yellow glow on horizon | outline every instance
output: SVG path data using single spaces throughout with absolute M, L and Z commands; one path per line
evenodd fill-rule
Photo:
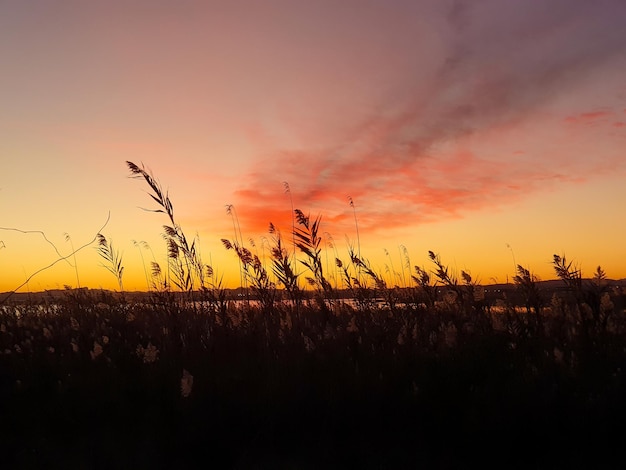
M 606 226 L 606 213 L 588 196 L 593 193 L 601 200 L 626 196 L 620 177 L 584 185 L 574 184 L 564 191 L 533 196 L 522 203 L 447 221 L 389 230 L 374 234 L 360 232 L 361 254 L 389 283 L 399 280 L 392 272 L 403 273 L 406 279 L 410 279 L 403 247 L 407 250 L 412 270 L 415 264 L 430 270 L 432 265 L 426 253 L 430 250 L 436 252 L 458 275 L 462 269 L 484 284 L 510 281 L 514 275 L 514 263 L 523 265 L 544 280 L 555 278 L 551 263 L 553 254 L 565 255 L 582 267 L 584 275 L 591 276 L 597 265 L 601 265 L 611 279 L 625 278 L 626 244 L 622 243 L 623 223 L 616 214 L 610 218 L 616 225 Z M 3 273 L 0 283 L 0 291 L 12 291 L 36 271 L 57 261 L 54 266 L 37 274 L 19 291 L 38 291 L 78 286 L 73 255 L 61 262 L 54 248 L 38 233 L 24 233 L 3 230 L 0 237 L 4 244 L 0 251 L 0 261 Z M 123 281 L 125 291 L 147 290 L 151 261 L 157 261 L 165 272 L 167 265 L 165 243 L 158 232 L 165 219 L 163 214 L 145 212 L 135 206 L 133 218 L 141 220 L 146 237 L 126 240 L 112 236 L 108 238 L 122 254 L 125 267 Z M 239 266 L 235 253 L 223 248 L 220 238 L 235 239 L 231 222 L 224 212 L 221 234 L 200 234 L 200 248 L 203 261 L 214 268 L 216 279 L 223 279 L 223 287 L 236 287 L 239 283 Z M 324 268 L 329 270 L 328 277 L 336 276 L 334 265 L 335 256 L 348 262 L 348 242 L 356 248 L 356 228 L 352 219 L 341 224 L 342 233 L 322 218 Z M 104 261 L 98 254 L 93 243 L 76 254 L 79 281 L 83 288 L 119 290 L 115 277 L 102 266 Z M 267 233 L 249 233 L 245 227 L 241 227 L 245 245 L 270 264 Z M 71 247 L 63 234 L 45 233 L 63 256 L 71 254 Z M 91 239 L 94 234 L 85 229 L 80 237 L 71 235 L 71 243 L 77 248 Z M 281 227 L 283 239 L 291 250 L 289 227 Z M 194 227 L 182 221 L 183 229 L 188 228 L 188 237 L 195 233 Z M 137 246 L 132 241 L 146 242 L 149 248 Z M 305 277 L 305 268 L 299 264 L 298 269 Z M 250 245 L 249 238 L 254 240 L 256 249 Z M 327 248 L 330 240 L 335 248 Z

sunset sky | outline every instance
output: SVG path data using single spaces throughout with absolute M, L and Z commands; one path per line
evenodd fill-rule
M 145 266 L 154 258 L 165 266 L 164 215 L 143 210 L 156 208 L 143 181 L 131 179 L 126 160 L 145 165 L 168 191 L 181 226 L 190 238 L 197 234 L 203 257 L 232 288 L 239 284 L 239 269 L 234 253 L 225 250 L 219 239 L 234 239 L 233 222 L 225 207 L 233 204 L 245 240 L 253 239 L 260 255 L 270 221 L 289 239 L 292 203 L 283 186 L 287 181 L 294 206 L 313 217 L 322 214 L 322 231 L 345 262 L 349 242 L 356 244 L 356 212 L 362 255 L 382 274 L 403 269 L 405 247 L 413 265 L 431 268 L 427 253 L 431 249 L 459 273 L 463 269 L 484 283 L 510 280 L 518 262 L 545 279 L 553 279 L 552 254 L 564 254 L 579 264 L 589 277 L 600 264 L 611 278 L 626 278 L 626 2 L 622 0 L 447 0 L 81 1 L 44 1 L 4 0 L 0 5 L 0 292 L 15 290 L 33 273 L 92 240 L 111 214 L 103 233 L 123 254 L 125 290 L 146 290 Z M 20 291 L 82 286 L 118 289 L 114 276 L 103 268 L 94 244 L 35 276 Z M 151 250 L 135 246 L 134 242 L 146 241 Z

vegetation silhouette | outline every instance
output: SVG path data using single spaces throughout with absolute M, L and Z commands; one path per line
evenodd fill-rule
M 269 227 L 269 266 L 254 246 L 247 247 L 236 224 L 233 240 L 223 240 L 224 248 L 233 251 L 240 262 L 241 278 L 252 292 L 224 289 L 200 258 L 195 239 L 188 238 L 176 220 L 169 196 L 147 169 L 127 161 L 132 176 L 146 180 L 154 200 L 169 222 L 162 227 L 170 261 L 166 271 L 153 261 L 150 290 L 140 295 L 122 291 L 123 259 L 99 231 L 97 248 L 119 282 L 119 292 L 69 289 L 22 302 L 16 295 L 0 304 L 0 446 L 5 464 L 11 468 L 59 467 L 228 468 L 465 468 L 475 466 L 519 468 L 617 468 L 626 464 L 622 448 L 626 410 L 626 296 L 623 284 L 609 280 L 601 267 L 587 280 L 578 266 L 563 255 L 553 255 L 553 267 L 558 280 L 549 288 L 526 267 L 517 264 L 513 285 L 483 287 L 467 272 L 455 273 L 436 252 L 428 251 L 431 267 L 412 266 L 409 286 L 392 272 L 391 282 L 374 270 L 357 247 L 348 247 L 348 262 L 342 262 L 333 243 L 334 272 L 323 261 L 325 242 L 321 216 L 313 218 L 293 208 L 292 248 L 272 223 Z

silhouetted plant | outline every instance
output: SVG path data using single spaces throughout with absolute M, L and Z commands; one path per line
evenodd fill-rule
M 403 284 L 403 279 L 400 273 L 398 273 L 395 269 L 392 257 L 388 250 L 385 247 L 384 251 L 385 255 L 389 261 L 389 265 L 385 264 L 385 268 L 390 277 L 389 282 L 390 286 L 400 287 L 400 284 Z
M 417 286 L 417 290 L 414 302 L 418 305 L 423 303 L 426 308 L 431 310 L 434 309 L 437 298 L 437 284 L 431 284 L 430 276 L 426 269 L 416 265 L 414 268 L 415 274 L 411 276 Z
M 207 300 L 217 311 L 223 318 L 225 317 L 229 302 L 227 296 L 227 291 L 223 284 L 223 276 L 217 277 L 212 265 L 207 265 L 206 268 L 207 284 L 208 282 L 207 288 L 203 290 L 204 300 Z
M 463 270 L 461 272 L 461 282 L 451 271 L 448 266 L 444 265 L 439 255 L 429 250 L 429 257 L 436 267 L 434 274 L 437 279 L 448 291 L 446 299 L 448 303 L 454 304 L 458 312 L 468 314 L 487 313 L 487 305 L 484 298 L 484 290 L 480 288 L 479 282 L 472 278 L 471 274 Z M 481 328 L 491 328 L 488 316 L 482 315 L 473 319 L 480 324 Z
M 226 213 L 230 216 L 233 225 L 234 237 L 234 243 L 238 246 L 243 246 L 243 238 L 241 233 L 241 229 L 235 208 L 233 204 L 226 204 Z M 247 280 L 243 264 L 242 263 L 241 257 L 238 256 L 239 269 L 240 275 L 240 286 L 243 288 L 246 295 L 246 299 L 248 299 L 247 286 Z
M 352 245 L 348 243 L 348 252 L 350 260 L 350 264 L 346 264 L 340 259 L 336 257 L 336 266 L 341 270 L 344 287 L 350 291 L 352 299 L 360 310 L 364 311 L 374 306 L 376 299 L 376 287 L 381 285 L 377 275 L 370 269 L 368 263 L 360 258 Z M 362 275 L 364 270 L 369 270 L 370 279 L 374 280 L 373 288 Z M 354 267 L 354 275 L 351 271 L 350 266 Z
M 610 299 L 609 292 L 610 290 L 605 271 L 598 265 L 591 281 L 588 285 L 587 292 L 587 302 L 591 307 L 595 322 L 602 330 L 606 330 L 609 319 L 614 312 L 614 306 Z
M 348 195 L 349 204 L 353 211 L 356 233 L 357 240 L 356 255 L 359 260 L 361 257 L 361 252 L 360 237 L 359 230 L 358 221 L 356 213 L 356 207 L 352 197 Z M 360 278 L 361 274 L 357 267 L 357 280 L 360 284 L 361 280 Z
M 76 276 L 77 284 L 77 288 L 80 289 L 80 282 L 77 264 L 76 257 L 76 252 L 75 252 L 72 240 L 69 234 L 68 233 L 64 233 L 65 238 L 66 242 L 69 242 L 73 254 L 74 266 Z
M 408 272 L 409 276 L 411 275 L 411 262 L 408 250 L 404 245 L 399 245 L 400 255 L 403 262 L 401 262 L 402 276 L 402 287 L 408 287 L 410 283 L 407 282 L 407 278 L 405 272 Z
M 597 267 L 593 277 L 590 281 L 583 282 L 582 271 L 579 266 L 567 261 L 565 256 L 560 256 L 555 254 L 553 257 L 553 265 L 556 273 L 559 278 L 564 281 L 568 289 L 574 297 L 579 314 L 579 318 L 584 334 L 588 336 L 591 332 L 591 327 L 602 330 L 606 329 L 610 317 L 613 311 L 613 306 L 605 299 L 605 294 L 609 292 L 609 287 L 606 281 L 606 274 L 600 265 Z
M 435 254 L 433 251 L 428 251 L 429 257 L 436 267 L 436 269 L 433 273 L 439 282 L 451 292 L 455 303 L 461 308 L 466 302 L 466 295 L 459 282 L 458 278 L 450 271 L 449 267 L 443 264 L 439 254 Z
M 249 282 L 254 293 L 257 297 L 263 311 L 266 312 L 270 311 L 276 299 L 276 288 L 275 284 L 269 277 L 267 272 L 257 254 L 252 254 L 248 248 L 239 245 L 236 241 L 232 242 L 226 239 L 222 239 L 222 243 L 227 250 L 234 250 L 241 262 L 246 281 Z
M 326 260 L 327 274 L 329 278 L 333 280 L 334 286 L 334 290 L 336 291 L 340 289 L 339 284 L 341 275 L 337 271 L 338 265 L 337 267 L 336 261 L 338 258 L 338 252 L 336 244 L 332 236 L 329 232 L 324 232 L 324 234 L 326 245 Z M 332 250 L 332 258 L 334 258 L 334 264 L 331 264 L 329 257 L 330 250 Z M 332 265 L 332 271 L 330 270 Z
M 582 274 L 580 268 L 571 261 L 568 263 L 565 255 L 561 256 L 554 254 L 553 257 L 553 266 L 558 278 L 565 282 L 566 286 L 573 292 L 578 293 L 582 293 Z
M 292 264 L 292 256 L 283 245 L 281 235 L 278 229 L 270 222 L 269 232 L 272 236 L 273 246 L 270 247 L 272 260 L 272 270 L 277 280 L 282 284 L 294 306 L 298 306 L 302 300 L 302 294 L 298 285 L 298 277 Z
M 335 309 L 331 324 L 323 308 L 303 304 L 303 322 L 295 328 L 282 306 L 274 305 L 262 316 L 257 307 L 234 302 L 216 317 L 203 301 L 199 312 L 190 302 L 173 305 L 146 302 L 144 298 L 122 305 L 118 296 L 105 292 L 78 297 L 75 289 L 41 309 L 31 305 L 0 306 L 0 390 L 4 420 L 12 424 L 29 417 L 29 426 L 11 426 L 10 432 L 17 435 L 5 445 L 4 461 L 24 468 L 52 457 L 75 463 L 75 455 L 60 454 L 63 440 L 88 435 L 89 443 L 76 438 L 85 463 L 111 452 L 109 444 L 121 434 L 130 443 L 113 458 L 143 459 L 134 439 L 139 435 L 164 435 L 169 440 L 162 453 L 171 462 L 180 462 L 182 448 L 196 459 L 207 449 L 194 450 L 200 441 L 229 468 L 246 447 L 253 457 L 266 455 L 268 443 L 278 446 L 306 421 L 306 437 L 313 431 L 330 446 L 340 438 L 352 448 L 345 461 L 351 463 L 352 451 L 367 434 L 378 433 L 366 446 L 400 440 L 408 445 L 428 440 L 419 450 L 419 463 L 441 463 L 440 446 L 458 445 L 465 450 L 485 440 L 508 451 L 521 443 L 535 446 L 538 426 L 561 430 L 550 442 L 571 451 L 572 438 L 594 459 L 595 446 L 606 452 L 609 432 L 602 427 L 624 420 L 622 400 L 626 386 L 621 370 L 626 359 L 623 344 L 626 316 L 612 316 L 613 329 L 586 351 L 572 334 L 572 318 L 545 314 L 546 329 L 529 330 L 524 320 L 529 314 L 511 309 L 510 315 L 499 315 L 497 332 L 479 331 L 475 318 L 461 314 L 475 307 L 466 303 L 456 310 L 438 306 L 434 293 L 440 278 L 415 267 L 413 280 L 430 305 L 415 316 L 413 308 L 397 305 L 393 313 L 376 305 L 357 313 L 346 304 Z M 351 249 L 352 262 L 346 270 L 349 283 L 360 266 L 366 285 L 379 295 L 388 286 L 375 283 L 381 276 Z M 254 251 L 240 249 L 251 276 L 258 279 L 264 265 Z M 289 253 L 276 230 L 269 229 L 281 241 L 272 243 L 283 266 L 290 266 Z M 608 286 L 605 272 L 600 268 L 582 290 Z M 468 284 L 476 285 L 470 274 L 459 275 L 458 288 L 469 298 Z M 392 460 L 399 467 L 414 468 L 413 453 L 405 460 Z M 206 285 L 213 286 L 214 273 L 206 268 Z M 505 436 L 501 436 L 504 419 L 512 419 Z M 378 453 L 377 467 L 392 457 Z M 531 272 L 518 271 L 518 276 L 534 281 Z M 562 430 L 563 417 L 577 413 Z M 452 426 L 473 432 L 449 433 Z M 268 422 L 272 432 L 258 437 L 259 426 L 264 434 Z M 435 453 L 424 456 L 430 445 L 438 446 Z M 37 446 L 37 455 L 24 450 Z M 553 453 L 552 462 L 564 455 Z M 54 430 L 45 424 L 54 419 Z M 361 459 L 358 467 L 370 467 Z M 345 437 L 346 429 L 357 435 Z
M 173 276 L 172 281 L 181 291 L 185 291 L 192 295 L 195 287 L 204 288 L 204 275 L 205 265 L 202 261 L 196 245 L 197 237 L 189 243 L 181 227 L 175 220 L 173 205 L 167 192 L 163 190 L 160 184 L 149 171 L 142 166 L 141 167 L 127 160 L 127 165 L 131 172 L 132 177 L 144 179 L 152 191 L 149 195 L 160 207 L 160 209 L 148 210 L 152 212 L 165 213 L 169 219 L 171 225 L 164 225 L 164 239 L 166 240 L 170 272 Z
M 532 272 L 521 265 L 517 265 L 517 273 L 514 277 L 514 281 L 523 297 L 527 313 L 534 311 L 535 315 L 539 316 L 541 311 L 543 300 L 537 283 L 539 279 Z
M 457 468 L 472 458 L 484 462 L 486 453 L 473 451 L 488 441 L 494 450 L 518 457 L 512 450 L 548 437 L 552 440 L 543 449 L 557 449 L 546 462 L 544 455 L 511 464 L 515 467 L 535 467 L 563 461 L 575 462 L 583 448 L 589 461 L 602 467 L 596 447 L 606 453 L 615 443 L 616 453 L 624 461 L 612 424 L 623 422 L 626 381 L 621 370 L 626 360 L 623 337 L 626 330 L 626 317 L 615 313 L 605 272 L 598 266 L 591 280 L 584 281 L 578 267 L 555 255 L 555 269 L 590 324 L 604 328 L 611 314 L 612 329 L 586 343 L 577 341 L 576 321 L 565 315 L 543 315 L 546 328 L 529 329 L 525 319 L 542 311 L 537 278 L 527 269 L 517 264 L 515 281 L 527 311 L 517 310 L 518 302 L 497 316 L 497 332 L 488 331 L 473 313 L 480 311 L 480 285 L 467 271 L 457 277 L 434 252 L 428 252 L 436 271 L 414 267 L 415 303 L 421 306 L 420 315 L 396 302 L 395 277 L 388 282 L 351 246 L 347 266 L 334 254 L 346 286 L 362 303 L 358 315 L 348 304 L 338 305 L 331 318 L 325 303 L 331 289 L 322 267 L 322 239 L 319 235 L 320 216 L 313 223 L 297 210 L 298 227 L 292 227 L 294 246 L 304 254 L 310 284 L 317 289 L 321 305 L 302 304 L 304 321 L 294 329 L 288 310 L 274 302 L 277 281 L 297 305 L 301 294 L 293 261 L 278 230 L 270 223 L 272 268 L 265 267 L 265 258 L 244 247 L 240 229 L 235 225 L 235 241 L 223 240 L 224 247 L 237 253 L 246 286 L 249 281 L 264 314 L 254 305 L 228 302 L 210 265 L 200 273 L 185 261 L 184 245 L 173 222 L 164 230 L 173 269 L 181 269 L 171 275 L 183 287 L 191 270 L 194 284 L 204 286 L 221 307 L 217 316 L 206 302 L 159 304 L 144 301 L 121 304 L 119 297 L 108 292 L 85 294 L 74 289 L 47 305 L 0 305 L 0 403 L 7 430 L 4 450 L 17 445 L 20 449 L 2 460 L 10 467 L 32 467 L 52 459 L 61 466 L 89 465 L 116 451 L 110 462 L 144 459 L 145 437 L 162 436 L 163 454 L 156 454 L 152 462 L 181 465 L 203 456 L 224 457 L 221 468 L 246 467 L 240 456 L 249 450 L 252 460 L 301 437 L 290 435 L 306 421 L 305 437 L 313 436 L 330 449 L 350 448 L 342 461 L 353 467 L 391 466 L 406 468 L 432 463 Z M 98 249 L 121 284 L 122 257 L 99 231 Z M 59 453 L 66 439 L 82 443 L 83 460 Z M 437 302 L 437 288 L 441 286 L 456 295 L 449 304 Z M 442 460 L 441 450 L 458 446 L 463 456 Z M 370 445 L 392 449 L 393 455 L 371 452 Z M 154 279 L 163 277 L 156 259 L 152 264 Z M 109 445 L 113 442 L 128 443 L 121 453 Z M 382 296 L 393 313 L 373 302 Z M 394 454 L 410 448 L 405 461 Z M 366 459 L 357 460 L 362 449 Z M 405 251 L 407 270 L 411 262 Z M 555 297 L 555 312 L 561 298 Z M 28 426 L 19 425 L 27 416 Z M 188 250 L 199 261 L 199 253 Z
M 553 264 L 557 277 L 564 282 L 568 290 L 573 296 L 575 304 L 575 308 L 578 314 L 578 319 L 584 338 L 589 341 L 593 319 L 590 306 L 586 302 L 586 296 L 583 287 L 582 272 L 579 266 L 572 261 L 568 262 L 565 255 L 561 256 L 553 254 Z
M 361 291 L 359 297 L 360 299 L 374 301 L 378 298 L 382 298 L 390 309 L 394 310 L 399 297 L 396 290 L 388 287 L 383 277 L 375 272 L 372 268 L 368 260 L 358 257 L 353 250 L 350 250 L 351 257 L 353 264 L 357 267 L 357 271 L 362 273 L 361 279 L 370 279 L 372 283 L 371 289 L 367 283 L 363 284 L 357 278 L 352 280 L 359 286 Z
M 163 235 L 167 247 L 168 269 L 169 279 L 179 290 L 184 291 L 191 292 L 193 288 L 193 279 L 191 276 L 190 264 L 186 262 L 187 260 L 184 254 L 181 258 L 181 249 L 176 239 L 173 235 L 172 227 L 164 226 L 165 231 Z
M 296 240 L 296 246 L 302 253 L 306 255 L 306 259 L 298 261 L 310 270 L 313 276 L 306 277 L 307 282 L 316 288 L 321 297 L 320 301 L 322 305 L 325 305 L 324 300 L 330 298 L 332 288 L 330 284 L 324 276 L 320 245 L 322 240 L 319 234 L 319 227 L 322 216 L 319 216 L 311 223 L 309 216 L 305 216 L 301 210 L 295 209 L 296 220 L 299 226 L 295 227 L 294 235 Z
M 146 281 L 148 291 L 152 290 L 151 289 L 151 284 L 146 266 L 145 261 L 143 254 L 142 249 L 149 249 L 149 245 L 145 241 L 141 241 L 131 240 L 133 246 L 137 248 L 139 252 Z
M 114 248 L 112 242 L 107 241 L 104 235 L 97 233 L 98 247 L 96 247 L 99 254 L 107 263 L 101 265 L 104 267 L 115 276 L 121 293 L 123 291 L 123 284 L 122 279 L 124 271 L 124 267 L 122 264 L 122 254 Z
M 293 201 L 293 197 L 291 192 L 290 187 L 288 182 L 284 181 L 283 184 L 284 192 L 289 196 L 290 206 L 291 223 L 292 223 L 291 229 L 292 241 L 292 257 L 294 274 L 297 276 L 299 275 L 297 268 L 296 255 L 295 226 L 296 222 L 295 219 L 295 211 Z
M 167 276 L 163 275 L 161 267 L 159 263 L 153 260 L 150 264 L 151 268 L 152 285 L 157 292 L 161 292 L 168 291 L 170 287 L 169 288 L 168 280 Z

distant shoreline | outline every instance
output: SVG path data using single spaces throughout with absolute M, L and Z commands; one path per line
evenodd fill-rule
M 107 297 L 110 300 L 123 296 L 126 301 L 140 301 L 159 292 L 155 291 L 125 291 L 121 292 L 112 290 L 97 288 L 82 287 L 70 289 L 51 289 L 42 291 L 16 292 L 7 291 L 0 293 L 0 306 L 4 303 L 6 298 L 8 303 L 16 303 L 33 302 L 38 303 L 53 300 L 61 299 L 70 295 L 75 295 L 81 293 L 93 295 L 102 295 L 104 301 Z M 492 298 L 501 298 L 499 294 L 515 292 L 518 288 L 515 283 L 493 283 L 478 285 L 485 289 L 485 295 Z M 538 288 L 546 294 L 550 295 L 555 292 L 566 290 L 566 284 L 561 280 L 555 280 L 537 281 Z M 228 300 L 238 300 L 247 298 L 253 300 L 254 296 L 249 287 L 247 292 L 244 288 L 223 289 Z M 608 279 L 604 281 L 611 287 L 616 288 L 626 289 L 626 279 Z M 350 299 L 352 294 L 346 289 L 336 289 L 336 299 Z M 175 296 L 187 294 L 176 290 L 172 290 L 168 293 Z M 416 289 L 416 286 L 398 288 L 401 290 Z M 585 278 L 582 282 L 592 282 L 593 278 Z M 284 292 L 281 288 L 276 292 Z M 444 291 L 445 286 L 439 286 Z M 308 291 L 311 295 L 315 291 Z

